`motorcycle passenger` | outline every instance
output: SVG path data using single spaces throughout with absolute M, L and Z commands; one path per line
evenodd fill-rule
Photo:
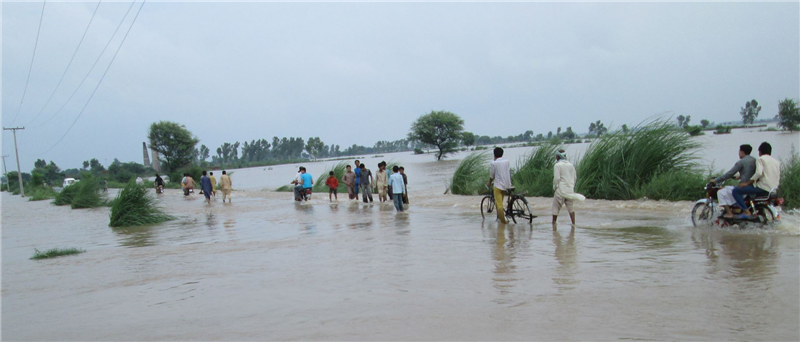
M 309 174 L 307 172 L 305 168 L 302 168 L 302 176 L 301 174 L 302 186 L 303 197 L 306 201 L 308 200 L 311 193 L 311 189 L 313 186 L 313 177 Z
M 752 151 L 752 146 L 748 144 L 740 145 L 738 154 L 740 159 L 730 170 L 721 176 L 710 181 L 711 183 L 720 184 L 725 181 L 732 178 L 739 180 L 741 184 L 749 181 L 755 172 L 756 166 L 756 159 L 750 155 Z M 726 186 L 717 192 L 719 203 L 725 211 L 724 217 L 729 218 L 733 218 L 733 212 L 730 206 L 737 205 L 732 193 L 735 186 Z
M 303 190 L 302 179 L 302 175 L 305 169 L 305 168 L 301 166 L 298 171 L 297 175 L 291 183 L 292 184 L 294 185 L 293 190 L 295 198 L 295 201 L 302 201 L 301 193 L 299 193 Z
M 154 184 L 156 189 L 156 193 L 160 194 L 163 193 L 164 185 L 163 179 L 157 174 L 156 173 Z
M 737 218 L 744 219 L 748 219 L 752 218 L 752 214 L 744 201 L 744 195 L 752 195 L 756 197 L 768 195 L 771 190 L 777 188 L 780 182 L 780 162 L 771 156 L 772 148 L 769 143 L 764 142 L 758 147 L 759 157 L 756 162 L 756 168 L 755 172 L 749 181 L 740 183 L 733 191 L 733 196 L 739 207 L 743 208 L 743 213 Z

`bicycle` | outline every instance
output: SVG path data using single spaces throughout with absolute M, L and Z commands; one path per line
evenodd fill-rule
M 512 187 L 504 192 L 507 192 L 508 197 L 505 209 L 505 215 L 507 219 L 509 218 L 515 223 L 517 223 L 517 218 L 527 220 L 529 224 L 537 216 L 532 214 L 527 201 L 521 194 L 513 194 L 514 189 L 516 188 Z M 481 202 L 481 213 L 483 220 L 487 214 L 491 214 L 495 209 L 495 200 L 493 191 L 490 191 L 490 194 L 484 196 Z

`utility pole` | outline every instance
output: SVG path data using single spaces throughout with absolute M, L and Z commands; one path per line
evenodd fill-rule
M 6 178 L 7 184 L 7 189 L 10 193 L 10 183 L 8 180 L 5 158 L 10 156 L 6 155 L 2 155 L 3 161 L 3 171 Z
M 21 127 L 5 128 L 4 126 L 3 130 L 9 130 L 13 131 L 14 137 L 15 151 L 16 155 L 16 159 L 18 170 L 18 178 L 20 189 L 20 191 L 21 197 L 25 197 L 24 189 L 23 185 L 22 176 L 19 160 L 17 144 L 16 133 L 17 130 L 22 130 L 26 129 L 23 127 L 19 128 Z

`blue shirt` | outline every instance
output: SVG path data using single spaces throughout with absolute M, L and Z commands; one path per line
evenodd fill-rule
M 205 193 L 209 193 L 213 191 L 212 185 L 209 177 L 205 176 L 202 176 L 200 181 L 201 187 L 201 188 Z
M 311 188 L 312 186 L 312 177 L 311 175 L 307 173 L 303 173 L 301 176 L 301 177 L 303 188 Z
M 389 178 L 388 182 L 390 187 L 392 187 L 392 193 L 395 194 L 400 194 L 405 193 L 405 187 L 403 178 L 401 174 L 399 173 L 393 173 Z
M 356 176 L 355 185 L 358 185 L 359 183 L 360 178 L 361 174 L 361 170 L 360 167 L 356 167 L 354 173 L 355 171 Z

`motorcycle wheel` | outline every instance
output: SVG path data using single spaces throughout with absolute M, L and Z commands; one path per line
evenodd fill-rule
M 771 225 L 774 221 L 774 216 L 772 212 L 772 211 L 765 207 L 761 207 L 757 209 L 758 211 L 757 215 L 759 224 L 763 225 L 761 226 L 766 226 Z
M 710 225 L 714 218 L 714 212 L 713 208 L 709 205 L 705 203 L 699 203 L 694 206 L 692 213 L 692 220 L 693 226 L 697 227 L 704 225 Z

